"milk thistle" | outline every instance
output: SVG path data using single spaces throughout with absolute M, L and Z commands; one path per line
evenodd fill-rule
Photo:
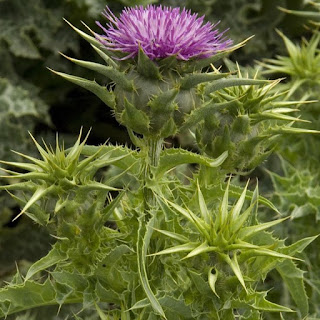
M 267 291 L 257 291 L 258 285 L 272 269 L 276 268 L 283 274 L 283 260 L 295 271 L 294 256 L 316 238 L 303 239 L 289 247 L 266 230 L 283 221 L 282 219 L 259 223 L 258 204 L 264 204 L 275 210 L 270 201 L 259 196 L 257 186 L 254 192 L 232 185 L 231 179 L 226 183 L 226 174 L 239 170 L 238 156 L 249 154 L 240 169 L 257 166 L 265 149 L 258 142 L 283 133 L 307 132 L 290 126 L 297 118 L 286 115 L 290 108 L 280 108 L 275 101 L 280 95 L 267 95 L 276 82 L 232 76 L 233 72 L 221 73 L 213 64 L 244 44 L 235 45 L 216 29 L 217 24 L 204 23 L 204 18 L 183 9 L 149 5 L 145 7 L 126 8 L 118 19 L 108 8 L 103 12 L 109 22 L 101 35 L 89 29 L 92 36 L 70 25 L 76 32 L 90 43 L 106 64 L 102 64 L 65 57 L 79 65 L 102 74 L 106 79 L 104 84 L 54 71 L 58 75 L 92 92 L 114 111 L 116 119 L 125 126 L 136 149 L 111 145 L 87 146 L 80 136 L 71 149 L 60 148 L 58 138 L 55 150 L 50 146 L 43 148 L 34 140 L 43 160 L 23 155 L 30 163 L 2 162 L 6 165 L 27 171 L 23 174 L 5 169 L 6 178 L 13 177 L 13 183 L 0 189 L 24 192 L 23 196 L 14 196 L 23 208 L 20 215 L 26 214 L 36 222 L 48 227 L 57 241 L 47 255 L 32 265 L 23 280 L 19 275 L 0 292 L 0 317 L 38 306 L 84 303 L 82 310 L 94 310 L 103 319 L 141 320 L 172 319 L 215 319 L 261 319 L 263 312 L 293 312 L 290 308 L 266 300 Z M 199 147 L 203 150 L 203 155 L 179 148 L 163 149 L 164 138 L 196 128 Z M 179 165 L 192 163 L 199 166 L 186 183 L 175 174 Z M 116 168 L 117 176 L 100 170 L 106 167 Z M 268 121 L 277 121 L 277 127 L 271 128 Z M 269 129 L 255 124 L 265 121 Z M 289 122 L 290 127 L 283 127 L 280 121 Z M 303 292 L 304 286 L 299 281 L 299 291 Z M 229 198 L 237 201 L 230 207 Z M 228 155 L 232 159 L 223 167 Z M 307 316 L 307 306 L 301 314 Z M 225 90 L 234 86 L 239 90 Z M 255 88 L 265 85 L 260 91 Z
M 124 9 L 118 19 L 107 6 L 103 14 L 109 21 L 106 28 L 99 22 L 96 23 L 101 27 L 105 34 L 96 36 L 99 41 L 104 45 L 106 49 L 129 54 L 121 59 L 126 59 L 137 56 L 140 47 L 150 59 L 162 59 L 171 56 L 175 56 L 181 60 L 188 60 L 192 58 L 206 58 L 211 56 L 217 52 L 228 48 L 232 43 L 232 41 L 223 37 L 225 32 L 220 32 L 216 27 L 219 23 L 213 24 L 208 22 L 204 25 L 204 16 L 199 18 L 196 13 L 192 14 L 190 10 L 175 8 L 149 5 L 145 8 L 142 6 Z

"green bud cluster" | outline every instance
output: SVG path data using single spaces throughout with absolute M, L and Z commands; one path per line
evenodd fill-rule
M 162 205 L 164 212 L 171 211 L 175 216 L 172 223 L 175 227 L 167 226 L 168 229 L 155 229 L 159 236 L 167 238 L 174 245 L 151 254 L 151 256 L 169 256 L 173 255 L 180 256 L 182 261 L 193 260 L 198 273 L 205 273 L 211 292 L 219 299 L 223 300 L 231 292 L 235 292 L 238 285 L 243 289 L 238 291 L 240 299 L 243 299 L 243 305 L 252 306 L 251 295 L 256 296 L 260 294 L 255 288 L 255 283 L 260 277 L 264 277 L 263 271 L 259 270 L 264 260 L 272 264 L 280 258 L 288 261 L 295 260 L 294 254 L 297 246 L 286 247 L 283 242 L 273 237 L 266 230 L 284 221 L 286 218 L 263 223 L 258 223 L 258 207 L 259 197 L 258 186 L 253 192 L 250 205 L 245 208 L 245 200 L 248 195 L 247 187 L 248 183 L 233 206 L 229 206 L 230 190 L 230 179 L 227 184 L 222 200 L 216 208 L 207 207 L 206 195 L 202 193 L 199 183 L 194 197 L 181 205 L 163 198 Z M 271 305 L 269 301 L 265 300 L 265 304 L 279 311 L 291 312 L 289 309 L 275 304 Z M 191 226 L 192 231 L 186 232 L 186 226 Z M 246 268 L 246 263 L 250 260 L 250 268 Z M 305 240 L 312 242 L 316 237 Z M 176 218 L 179 222 L 175 222 Z
M 119 190 L 105 183 L 99 182 L 94 178 L 98 170 L 107 166 L 125 156 L 113 157 L 111 152 L 102 152 L 104 146 L 99 147 L 97 151 L 89 157 L 83 158 L 82 151 L 88 136 L 81 143 L 81 132 L 76 142 L 70 149 L 66 150 L 58 144 L 58 136 L 55 150 L 50 146 L 45 145 L 45 149 L 31 136 L 42 158 L 43 159 L 39 159 L 17 152 L 16 153 L 29 161 L 29 163 L 21 162 L 10 162 L 2 161 L 0 162 L 15 168 L 25 170 L 25 174 L 2 168 L 0 169 L 8 174 L 4 178 L 19 181 L 5 186 L 0 186 L 0 190 L 18 190 L 32 195 L 27 201 L 14 195 L 14 197 L 23 207 L 20 213 L 15 219 L 25 213 L 36 222 L 42 225 L 46 225 L 55 221 L 58 214 L 63 211 L 65 215 L 70 217 L 71 221 L 74 221 L 79 205 L 70 205 L 74 202 L 79 204 L 83 203 L 90 193 L 102 191 L 105 195 L 110 191 L 116 191 Z M 36 204 L 42 201 L 46 202 L 48 198 L 52 199 L 49 208 L 52 207 L 52 210 L 44 210 L 42 206 Z
M 298 133 L 310 133 L 315 131 L 293 128 L 292 124 L 297 121 L 304 122 L 309 122 L 295 117 L 288 114 L 298 110 L 291 107 L 299 103 L 308 103 L 305 101 L 284 101 L 281 99 L 285 93 L 274 92 L 274 88 L 282 79 L 254 84 L 250 84 L 250 80 L 242 77 L 240 70 L 238 70 L 238 80 L 243 80 L 245 85 L 234 86 L 208 94 L 209 101 L 204 109 L 192 113 L 189 118 L 191 124 L 193 118 L 198 117 L 199 124 L 196 127 L 196 139 L 200 149 L 210 156 L 215 157 L 225 151 L 228 151 L 228 158 L 222 165 L 223 168 L 231 172 L 236 171 L 251 170 L 258 166 L 272 151 L 280 135 Z M 245 84 L 245 80 L 249 80 L 249 84 Z M 208 90 L 209 84 L 204 90 Z M 231 82 L 232 78 L 226 79 Z
M 297 96 L 297 94 L 306 98 L 313 98 L 318 99 L 317 93 L 319 89 L 320 79 L 319 73 L 320 61 L 319 47 L 320 39 L 320 32 L 315 32 L 309 41 L 303 40 L 300 45 L 293 42 L 282 33 L 278 31 L 279 36 L 282 38 L 287 51 L 288 56 L 278 56 L 274 59 L 266 59 L 260 63 L 265 69 L 262 74 L 281 74 L 290 77 L 289 81 L 285 84 L 283 84 L 283 90 L 288 90 L 286 97 Z

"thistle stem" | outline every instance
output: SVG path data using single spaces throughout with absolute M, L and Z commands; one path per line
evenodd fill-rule
M 146 209 L 150 209 L 150 208 L 155 206 L 156 202 L 156 200 L 153 191 L 147 186 L 151 184 L 154 178 L 152 170 L 155 168 L 159 165 L 160 155 L 162 148 L 163 143 L 163 139 L 155 138 L 148 138 L 147 140 L 146 138 L 147 152 L 146 165 L 145 170 L 144 181 L 145 187 L 144 191 L 145 205 Z

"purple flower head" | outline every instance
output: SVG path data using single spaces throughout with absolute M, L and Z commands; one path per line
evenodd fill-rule
M 212 56 L 218 51 L 228 48 L 232 43 L 232 41 L 223 37 L 225 31 L 220 33 L 216 27 L 219 22 L 215 24 L 208 22 L 204 24 L 204 16 L 198 18 L 198 14 L 192 14 L 190 10 L 175 8 L 149 5 L 145 8 L 142 6 L 137 6 L 133 8 L 125 8 L 118 19 L 107 6 L 106 10 L 102 13 L 109 21 L 106 28 L 97 22 L 105 34 L 101 35 L 96 35 L 97 39 L 109 50 L 129 53 L 123 59 L 131 58 L 138 55 L 140 46 L 145 54 L 152 60 L 175 55 L 179 60 L 188 60 L 194 57 L 201 58 L 206 58 Z

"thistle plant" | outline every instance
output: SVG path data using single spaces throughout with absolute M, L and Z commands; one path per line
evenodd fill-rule
M 28 309 L 53 305 L 63 308 L 71 304 L 82 304 L 74 319 L 84 310 L 103 319 L 261 319 L 269 312 L 296 312 L 298 318 L 308 316 L 308 303 L 302 277 L 292 283 L 287 280 L 286 267 L 298 272 L 299 253 L 316 238 L 305 238 L 287 246 L 268 230 L 285 221 L 281 218 L 261 223 L 259 215 L 259 204 L 277 211 L 272 203 L 259 195 L 257 187 L 252 191 L 237 186 L 225 181 L 228 174 L 255 168 L 270 152 L 273 139 L 284 133 L 318 133 L 314 131 L 294 128 L 292 124 L 301 119 L 288 115 L 294 102 L 286 103 L 285 109 L 277 100 L 282 94 L 270 93 L 279 81 L 253 79 L 229 72 L 221 72 L 213 64 L 242 46 L 246 41 L 236 45 L 212 24 L 184 9 L 148 5 L 125 9 L 118 19 L 107 7 L 104 14 L 108 21 L 106 28 L 98 22 L 104 33 L 100 34 L 90 30 L 90 35 L 71 25 L 78 34 L 89 42 L 106 64 L 101 64 L 67 57 L 70 61 L 106 76 L 105 84 L 55 71 L 54 73 L 92 92 L 114 111 L 115 118 L 125 126 L 136 149 L 106 144 L 99 146 L 86 145 L 86 138 L 81 142 L 81 133 L 73 146 L 67 149 L 57 141 L 55 147 L 40 144 L 32 137 L 42 159 L 20 154 L 27 162 L 1 162 L 9 168 L 3 169 L 9 184 L 0 188 L 9 191 L 22 207 L 19 217 L 26 215 L 49 230 L 56 241 L 48 254 L 30 266 L 26 274 L 18 273 L 0 292 L 0 315 L 5 316 Z M 266 298 L 269 288 L 262 283 L 272 269 L 278 270 L 292 297 L 292 305 L 284 306 L 270 301 Z M 202 154 L 176 148 L 164 148 L 164 138 L 194 130 Z M 197 164 L 188 177 L 180 178 L 179 165 Z M 110 176 L 109 169 L 118 174 Z
M 318 92 L 319 84 L 319 71 L 318 73 L 320 59 L 319 50 L 320 35 L 315 29 L 309 41 L 303 39 L 301 45 L 296 44 L 279 31 L 277 32 L 282 38 L 288 52 L 288 56 L 278 56 L 273 59 L 267 59 L 260 64 L 264 67 L 263 74 L 267 75 L 274 74 L 280 74 L 289 78 L 278 88 L 285 93 L 285 98 L 295 100 L 314 99 L 312 104 L 303 106 L 301 108 L 302 115 L 304 119 L 308 120 L 313 124 L 300 123 L 298 126 L 306 129 L 312 127 L 317 129 L 320 127 L 319 120 L 319 96 Z M 290 161 L 295 161 L 304 154 L 310 154 L 308 161 L 312 167 L 318 166 L 319 153 L 318 150 L 318 137 L 311 135 L 294 142 L 294 148 L 292 148 L 293 143 L 280 143 L 282 155 Z
M 287 98 L 291 97 L 295 93 L 306 98 L 310 97 L 315 98 L 312 94 L 319 85 L 319 76 L 318 71 L 320 62 L 319 47 L 320 36 L 318 32 L 314 32 L 310 40 L 303 39 L 301 45 L 294 44 L 289 38 L 285 36 L 282 32 L 278 31 L 278 33 L 282 38 L 288 53 L 288 56 L 277 56 L 276 59 L 268 59 L 263 63 L 260 64 L 265 67 L 264 74 L 282 74 L 290 77 L 290 80 L 284 88 L 284 90 L 288 89 Z

